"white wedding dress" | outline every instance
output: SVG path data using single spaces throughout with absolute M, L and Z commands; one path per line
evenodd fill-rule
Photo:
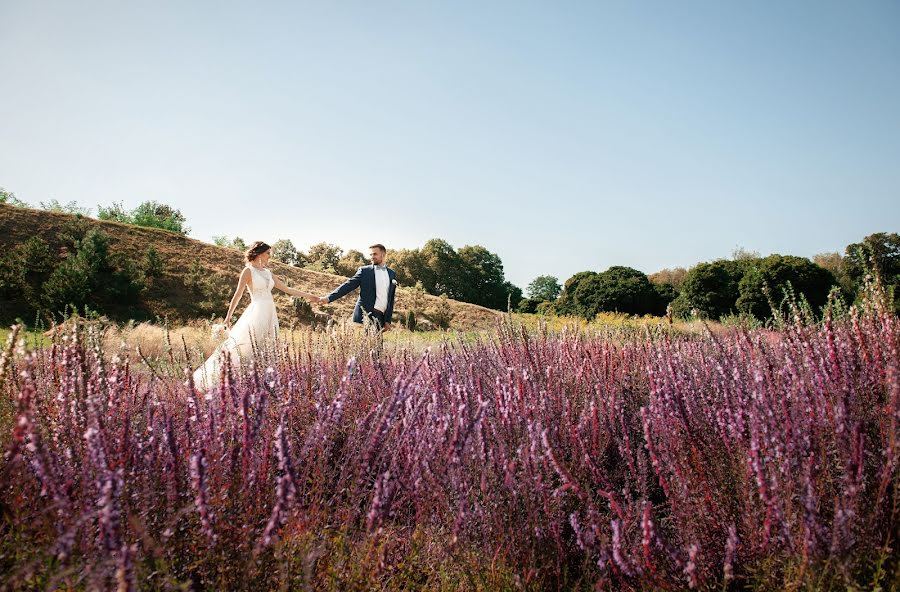
M 223 352 L 230 356 L 233 364 L 238 365 L 241 360 L 249 360 L 253 357 L 254 346 L 258 349 L 265 347 L 266 343 L 276 338 L 279 330 L 278 318 L 272 291 L 275 282 L 269 269 L 260 270 L 252 265 L 247 265 L 251 272 L 251 303 L 232 327 L 226 340 L 216 348 L 204 364 L 193 373 L 194 384 L 199 390 L 206 391 L 218 384 Z

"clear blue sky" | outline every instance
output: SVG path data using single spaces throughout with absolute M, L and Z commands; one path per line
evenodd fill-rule
M 808 256 L 839 249 L 875 231 L 900 231 L 900 3 L 894 1 L 614 2 L 124 2 L 1 0 L 0 5 L 0 185 L 31 204 L 55 198 L 94 207 L 121 200 L 129 208 L 148 198 L 170 203 L 186 214 L 195 239 L 238 235 L 247 240 L 289 238 L 300 248 L 322 240 L 362 250 L 376 240 L 392 247 L 416 247 L 437 236 L 456 246 L 478 243 L 501 255 L 509 279 L 523 287 L 540 273 L 566 278 L 578 271 L 625 264 L 649 272 L 729 255 L 735 247 Z

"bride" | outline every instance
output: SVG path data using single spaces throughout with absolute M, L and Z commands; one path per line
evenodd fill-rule
M 225 325 L 229 330 L 227 339 L 217 347 L 203 365 L 196 370 L 193 375 L 194 384 L 201 391 L 207 391 L 218 382 L 222 355 L 237 356 L 241 359 L 248 359 L 253 356 L 254 346 L 260 347 L 277 336 L 279 327 L 277 313 L 272 293 L 274 287 L 290 295 L 313 300 L 315 295 L 288 287 L 266 267 L 271 257 L 271 246 L 261 241 L 255 241 L 245 253 L 246 266 L 241 273 L 225 319 Z M 231 320 L 234 311 L 241 299 L 245 289 L 250 293 L 251 303 L 232 327 Z M 233 358 L 234 364 L 239 362 Z

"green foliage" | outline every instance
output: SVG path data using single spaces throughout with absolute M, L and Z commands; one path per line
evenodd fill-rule
M 817 311 L 826 304 L 831 288 L 837 285 L 837 280 L 831 272 L 802 257 L 786 256 L 775 254 L 758 261 L 745 273 L 739 284 L 739 297 L 736 304 L 738 310 L 742 313 L 751 315 L 760 320 L 764 320 L 772 317 L 772 303 L 778 307 L 790 289 L 797 296 L 802 295 L 813 310 Z
M 111 221 L 122 223 L 133 223 L 130 215 L 124 208 L 123 204 L 120 202 L 115 202 L 109 207 L 98 206 L 98 220 Z
M 516 311 L 522 313 L 536 313 L 539 305 L 549 301 L 542 300 L 538 298 L 523 298 L 516 307 Z
M 566 280 L 559 298 L 554 304 L 554 309 L 556 313 L 560 315 L 577 316 L 583 316 L 580 308 L 576 302 L 574 296 L 582 282 L 598 275 L 595 271 L 583 271 L 575 274 Z
M 312 321 L 315 317 L 315 313 L 310 303 L 302 298 L 292 298 L 291 303 L 291 308 L 294 318 L 299 321 L 304 322 Z
M 4 189 L 5 188 L 0 187 L 0 204 L 4 204 L 19 207 L 29 207 L 29 204 L 16 198 L 15 194 Z
M 579 283 L 573 295 L 574 301 L 580 315 L 587 319 L 591 319 L 601 312 L 618 312 L 637 315 L 653 314 L 657 312 L 658 294 L 645 274 L 637 270 L 622 266 L 614 266 L 603 272 L 586 278 Z
M 53 199 L 47 202 L 40 202 L 41 209 L 54 212 L 85 216 L 89 216 L 91 212 L 91 208 L 81 207 L 75 200 L 64 204 L 55 199 Z
M 681 317 L 687 311 L 695 311 L 701 317 L 717 319 L 725 315 L 734 313 L 737 309 L 736 305 L 739 295 L 739 284 L 747 266 L 752 259 L 737 261 L 720 259 L 712 262 L 701 263 L 690 269 L 685 276 L 681 285 L 678 302 L 672 304 Z
M 186 219 L 183 214 L 179 210 L 165 204 L 154 201 L 145 201 L 132 211 L 131 215 L 132 219 L 132 223 L 138 226 L 158 228 L 178 233 L 186 236 L 191 230 L 185 226 Z
M 229 239 L 223 235 L 219 236 L 213 236 L 213 242 L 218 246 L 236 249 L 242 252 L 246 251 L 248 247 L 243 239 L 239 236 L 235 236 L 234 239 Z
M 526 293 L 531 300 L 544 301 L 553 301 L 557 299 L 562 291 L 562 287 L 556 277 L 548 275 L 541 275 L 536 278 L 530 283 L 526 289 Z
M 342 257 L 343 251 L 339 246 L 325 242 L 321 242 L 311 246 L 308 251 L 306 256 L 307 262 L 305 268 L 327 273 L 336 273 L 337 266 Z
M 505 310 L 511 297 L 512 286 L 505 279 L 503 265 L 499 257 L 482 246 L 475 245 L 461 247 L 457 253 L 460 267 L 461 283 L 454 288 L 460 295 L 461 300 L 494 309 Z M 521 291 L 519 291 L 514 305 L 521 299 Z
M 16 314 L 26 315 L 31 318 L 41 310 L 40 303 L 44 284 L 53 270 L 54 260 L 47 243 L 38 237 L 33 237 L 0 256 L 0 300 L 11 301 L 4 308 L 8 308 L 2 320 L 9 321 Z
M 864 238 L 862 242 L 852 244 L 846 247 L 844 260 L 846 272 L 850 279 L 857 294 L 861 294 L 865 276 L 873 270 L 878 273 L 885 288 L 893 298 L 895 312 L 900 313 L 900 234 L 894 233 L 875 233 Z
M 206 317 L 216 314 L 224 314 L 228 306 L 230 291 L 227 283 L 215 273 L 211 273 L 203 267 L 199 258 L 193 260 L 187 271 L 184 280 L 185 287 L 194 294 L 194 298 L 191 303 L 194 315 Z
M 464 284 L 463 266 L 459 255 L 447 241 L 440 239 L 431 239 L 425 243 L 420 252 L 427 271 L 421 279 L 430 294 L 445 294 L 452 299 L 464 300 L 467 290 Z
M 143 269 L 144 273 L 147 277 L 156 278 L 163 276 L 165 266 L 163 260 L 154 246 L 151 245 L 145 250 L 143 264 Z
M 672 284 L 666 283 L 652 283 L 656 296 L 656 304 L 654 314 L 658 316 L 665 314 L 670 303 L 671 303 L 678 297 L 678 291 Z
M 89 308 L 105 311 L 124 311 L 131 312 L 144 288 L 143 277 L 130 262 L 112 257 L 109 251 L 109 240 L 106 234 L 96 229 L 90 229 L 77 243 L 75 252 L 64 259 L 53 271 L 43 286 L 43 304 L 52 313 L 62 313 L 67 306 L 79 309 Z
M 453 318 L 455 316 L 449 304 L 447 294 L 441 294 L 439 302 L 428 309 L 427 317 L 438 329 L 448 329 Z
M 406 285 L 418 284 L 422 286 L 423 291 L 427 291 L 425 282 L 429 279 L 432 273 L 427 264 L 419 249 L 402 249 L 389 251 L 387 259 L 391 268 L 395 270 L 397 277 L 399 283 Z
M 126 211 L 121 202 L 115 203 L 108 207 L 98 206 L 98 218 L 102 220 L 113 221 L 145 227 L 157 228 L 187 235 L 191 230 L 185 226 L 186 219 L 180 211 L 168 205 L 155 201 L 145 201 L 130 212 Z
M 427 300 L 427 293 L 422 282 L 418 280 L 413 287 L 409 289 L 409 294 L 410 310 L 417 314 L 421 314 L 425 308 Z
M 351 249 L 339 259 L 334 268 L 338 275 L 351 276 L 356 272 L 359 267 L 366 265 L 369 263 L 364 254 L 359 251 Z
M 297 249 L 289 239 L 280 239 L 272 244 L 272 250 L 271 255 L 272 259 L 289 265 L 297 265 L 299 260 Z

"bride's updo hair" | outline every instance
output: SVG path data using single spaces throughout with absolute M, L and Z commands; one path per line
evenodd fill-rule
M 271 247 L 263 241 L 256 241 L 252 243 L 245 253 L 245 259 L 247 263 L 254 261 L 257 257 L 268 251 Z

